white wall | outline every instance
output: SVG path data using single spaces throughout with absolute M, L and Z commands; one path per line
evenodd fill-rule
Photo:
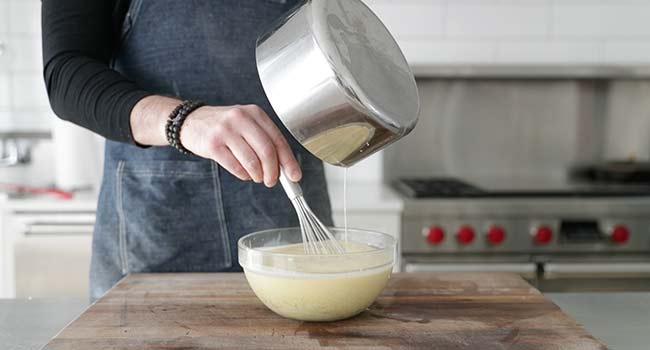
M 395 34 L 412 64 L 567 64 L 650 64 L 650 0 L 366 0 Z M 4 46 L 4 54 L 0 54 L 0 130 L 23 128 L 47 128 L 52 119 L 49 110 L 41 75 L 40 0 L 0 0 L 0 52 Z
M 4 46 L 4 54 L 0 54 L 0 130 L 35 129 L 48 129 L 58 122 L 50 110 L 42 77 L 42 56 L 40 32 L 40 0 L 0 0 L 0 46 Z M 374 156 L 363 161 L 349 171 L 350 181 L 381 181 L 382 160 L 380 156 Z M 0 169 L 0 177 L 14 181 L 27 178 L 30 182 L 49 183 L 53 181 L 51 172 L 45 172 L 39 179 L 27 175 L 34 172 L 27 169 Z M 343 177 L 343 169 L 335 167 L 327 166 L 327 175 L 333 185 L 341 185 Z M 38 158 L 49 158 L 46 156 Z
M 21 129 L 34 130 L 46 130 L 50 128 L 50 123 L 53 119 L 50 111 L 41 71 L 42 60 L 40 32 L 40 10 L 41 2 L 37 0 L 0 0 L 0 65 L 0 131 Z
M 573 64 L 650 64 L 650 0 L 365 0 L 384 21 L 400 42 L 411 64 Z
M 650 64 L 650 0 L 366 0 L 385 22 L 398 39 L 411 63 L 415 65 L 429 64 Z M 40 0 L 0 0 L 0 47 L 4 45 L 4 54 L 0 54 L 0 131 L 10 129 L 36 129 L 49 128 L 54 118 L 49 110 L 41 73 Z M 349 175 L 352 181 L 381 181 L 382 160 L 380 156 L 375 156 L 352 168 Z M 341 169 L 330 167 L 326 170 L 330 179 L 340 183 L 343 173 Z
M 363 183 L 373 182 L 378 183 L 383 181 L 383 157 L 381 152 L 380 152 L 356 164 L 352 167 L 347 169 L 348 172 L 347 177 L 350 182 L 365 182 Z M 345 176 L 345 169 L 343 168 L 333 166 L 326 164 L 325 168 L 328 181 L 332 186 L 342 186 Z

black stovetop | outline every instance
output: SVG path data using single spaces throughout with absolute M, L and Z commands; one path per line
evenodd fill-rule
M 501 181 L 496 185 L 492 182 L 485 182 L 480 185 L 476 182 L 471 182 L 453 178 L 435 177 L 437 178 L 413 178 L 399 179 L 393 183 L 394 187 L 404 195 L 410 198 L 517 198 L 538 197 L 542 198 L 555 197 L 583 197 L 587 198 L 602 197 L 635 197 L 650 196 L 650 184 L 636 184 L 632 185 L 593 183 L 546 182 L 534 181 Z

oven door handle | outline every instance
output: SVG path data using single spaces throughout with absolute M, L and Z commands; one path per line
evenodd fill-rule
M 25 225 L 24 232 L 25 236 L 68 236 L 75 235 L 73 236 L 81 235 L 83 236 L 92 235 L 94 228 L 93 224 L 58 224 L 54 225 L 48 224 L 31 224 Z
M 627 278 L 650 277 L 650 262 L 638 262 L 620 263 L 617 262 L 613 263 L 544 263 L 544 278 L 549 279 L 580 278 Z
M 515 273 L 527 278 L 536 278 L 537 266 L 533 263 L 483 263 L 479 264 L 473 263 L 405 263 L 404 268 L 405 272 L 502 272 Z

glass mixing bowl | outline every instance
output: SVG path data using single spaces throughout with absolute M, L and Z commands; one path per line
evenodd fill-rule
M 349 229 L 345 241 L 345 229 L 331 229 L 333 234 L 345 245 L 348 253 L 340 255 L 305 255 L 303 248 L 300 228 L 286 228 L 269 230 L 253 233 L 241 238 L 238 243 L 239 262 L 251 287 L 259 299 L 271 310 L 284 317 L 304 321 L 332 321 L 344 319 L 357 315 L 371 305 L 384 288 L 390 276 L 396 254 L 396 239 L 388 235 L 369 231 Z

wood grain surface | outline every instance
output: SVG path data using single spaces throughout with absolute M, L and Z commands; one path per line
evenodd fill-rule
M 367 311 L 352 319 L 330 323 L 307 323 L 285 319 L 268 310 L 254 295 L 242 274 L 145 274 L 128 276 L 47 344 L 46 350 L 97 349 L 287 349 L 338 348 L 365 349 L 469 349 L 483 350 L 498 349 L 573 350 L 608 349 L 604 345 L 518 276 L 510 274 L 471 273 L 394 274 L 381 297 Z

